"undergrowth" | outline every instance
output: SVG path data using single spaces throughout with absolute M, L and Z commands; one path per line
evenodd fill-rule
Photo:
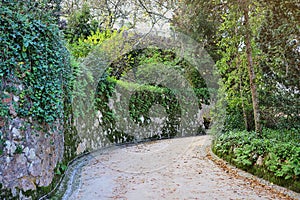
M 230 131 L 217 136 L 213 145 L 213 152 L 220 157 L 234 165 L 257 176 L 265 179 L 271 182 L 298 192 L 300 192 L 300 129 L 282 130 L 278 130 L 264 129 L 262 135 L 260 136 L 254 132 L 240 131 Z

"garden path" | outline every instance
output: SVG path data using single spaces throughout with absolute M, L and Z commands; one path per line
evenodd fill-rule
M 191 137 L 154 141 L 145 143 L 126 145 L 117 148 L 111 149 L 110 148 L 94 153 L 92 158 L 86 166 L 82 169 L 81 176 L 80 186 L 78 190 L 74 191 L 68 199 L 76 200 L 121 199 L 135 200 L 186 199 L 202 199 L 200 200 L 224 199 L 300 199 L 300 194 L 295 193 L 274 185 L 266 183 L 229 165 L 212 154 L 209 148 L 212 140 L 211 136 L 199 136 L 195 137 Z M 287 192 L 290 196 L 286 196 Z

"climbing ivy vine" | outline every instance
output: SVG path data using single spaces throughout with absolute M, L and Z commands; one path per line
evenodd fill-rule
M 96 94 L 96 109 L 101 111 L 103 116 L 101 120 L 101 127 L 103 127 L 111 142 L 126 142 L 134 139 L 129 135 L 124 133 L 116 129 L 116 119 L 120 116 L 115 116 L 109 105 L 109 100 L 115 90 L 116 85 L 126 90 L 131 90 L 135 91 L 131 96 L 129 100 L 129 108 L 125 107 L 124 109 L 129 109 L 129 113 L 130 117 L 133 121 L 141 126 L 145 126 L 150 123 L 149 110 L 154 104 L 159 104 L 165 108 L 167 116 L 166 124 L 162 129 L 161 137 L 169 138 L 178 134 L 180 123 L 182 108 L 176 96 L 176 93 L 186 93 L 185 88 L 170 89 L 158 83 L 152 82 L 154 83 L 142 84 L 122 81 L 122 77 L 126 75 L 127 72 L 132 71 L 137 73 L 133 76 L 142 76 L 143 78 L 148 80 L 154 73 L 162 75 L 165 71 L 158 65 L 155 69 L 147 67 L 147 63 L 155 66 L 155 64 L 162 64 L 175 70 L 177 75 L 181 74 L 191 85 L 193 92 L 184 95 L 189 96 L 195 94 L 198 101 L 198 107 L 201 108 L 201 104 L 209 104 L 209 93 L 205 82 L 199 73 L 193 66 L 183 59 L 177 57 L 175 53 L 171 50 L 164 50 L 151 47 L 143 49 L 138 49 L 128 53 L 112 63 L 110 65 L 105 74 L 100 78 Z M 186 101 L 186 99 L 181 99 L 182 101 Z M 157 134 L 152 137 L 157 137 Z
M 16 11 L 14 5 L 8 6 L 0 8 L 0 47 L 2 51 L 0 55 L 0 77 L 2 80 L 2 88 L 1 93 L 5 92 L 19 96 L 19 104 L 14 106 L 19 116 L 27 117 L 31 117 L 41 122 L 51 123 L 57 119 L 62 118 L 63 110 L 63 86 L 67 85 L 68 75 L 68 54 L 60 38 L 60 33 L 56 25 L 42 21 L 29 14 L 26 14 L 21 11 Z

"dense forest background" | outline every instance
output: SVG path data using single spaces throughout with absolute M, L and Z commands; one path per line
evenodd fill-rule
M 220 92 L 221 99 L 225 99 L 227 106 L 224 130 L 241 129 L 254 130 L 260 134 L 262 127 L 296 129 L 299 125 L 299 41 L 299 2 L 295 1 L 284 2 L 280 1 L 267 2 L 263 1 L 232 1 L 232 2 L 214 1 L 207 2 L 201 1 L 194 1 L 146 2 L 134 1 L 130 2 L 134 10 L 127 11 L 125 8 L 128 2 L 112 1 L 110 6 L 109 1 L 92 2 L 68 1 L 62 3 L 61 13 L 66 17 L 60 23 L 66 39 L 72 47 L 71 51 L 75 52 L 75 57 L 85 56 L 76 54 L 76 48 L 81 48 L 85 44 L 88 51 L 92 48 L 88 41 L 95 37 L 98 29 L 105 37 L 110 37 L 107 31 L 126 29 L 131 29 L 139 22 L 151 19 L 149 25 L 154 24 L 159 20 L 168 20 L 174 28 L 192 37 L 197 41 L 202 43 L 216 63 L 221 77 L 220 84 L 222 88 Z M 164 13 L 169 12 L 175 13 L 172 17 Z M 82 54 L 86 49 L 80 51 Z

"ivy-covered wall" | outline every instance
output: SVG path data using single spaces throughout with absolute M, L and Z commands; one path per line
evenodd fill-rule
M 200 107 L 208 103 L 209 95 L 204 79 L 185 59 L 176 57 L 175 53 L 170 50 L 163 50 L 155 48 L 142 48 L 123 55 L 112 63 L 100 62 L 101 68 L 85 66 L 85 62 L 79 64 L 78 60 L 69 60 L 69 54 L 62 42 L 60 32 L 55 22 L 56 18 L 50 19 L 40 11 L 36 12 L 31 11 L 43 7 L 47 8 L 55 5 L 54 1 L 49 0 L 49 4 L 38 4 L 34 1 L 19 1 L 10 0 L 0 2 L 0 49 L 4 51 L 0 53 L 0 154 L 0 199 L 22 199 L 24 195 L 35 199 L 49 193 L 58 181 L 59 176 L 65 171 L 68 162 L 81 153 L 97 149 L 110 144 L 160 138 L 167 138 L 192 134 L 203 134 L 203 111 Z M 103 33 L 94 33 L 104 40 L 108 37 L 123 37 L 122 32 L 109 32 Z M 148 84 L 127 81 L 131 78 L 142 79 L 146 80 L 153 79 Z M 162 80 L 154 81 L 159 74 L 168 79 L 169 83 Z M 77 54 L 76 58 L 83 56 L 86 62 L 90 62 L 87 51 L 85 55 Z M 92 77 L 99 70 L 104 70 L 101 77 Z M 78 50 L 82 53 L 79 46 L 72 46 L 73 51 Z M 94 88 L 89 87 L 89 83 L 96 84 Z M 83 99 L 82 104 L 77 104 L 79 99 Z M 114 50 L 110 44 L 108 50 Z M 170 88 L 168 84 L 175 86 Z M 186 81 L 175 81 L 182 79 Z
M 64 139 L 64 129 L 68 131 L 66 122 L 71 120 L 65 112 L 72 112 L 64 104 L 68 105 L 69 94 L 70 90 L 70 67 L 68 53 L 61 39 L 60 32 L 52 19 L 45 20 L 43 14 L 39 15 L 31 13 L 32 9 L 38 8 L 39 4 L 34 7 L 29 6 L 25 1 L 2 1 L 0 9 L 0 47 L 1 51 L 0 56 L 0 95 L 1 96 L 0 107 L 0 199 L 20 198 L 24 192 L 29 196 L 37 195 L 34 191 L 39 190 L 43 192 L 41 188 L 49 186 L 52 182 L 58 167 L 69 158 L 73 157 L 70 152 L 67 156 L 64 150 L 70 148 L 65 146 L 64 140 L 68 142 L 69 138 Z
M 174 137 L 201 134 L 205 134 L 204 118 L 209 112 L 208 106 L 210 97 L 205 80 L 201 76 L 199 72 L 189 62 L 182 58 L 178 58 L 172 50 L 166 50 L 151 47 L 134 50 L 121 56 L 116 60 L 106 66 L 100 65 L 99 70 L 95 64 L 91 67 L 82 63 L 82 71 L 84 75 L 80 75 L 78 82 L 80 86 L 85 86 L 80 91 L 82 96 L 77 95 L 77 100 L 75 104 L 77 120 L 75 122 L 81 142 L 77 149 L 77 153 L 97 149 L 110 144 L 128 142 L 149 140 L 161 138 L 170 138 Z M 92 77 L 93 71 L 101 71 L 99 79 Z M 90 94 L 92 82 L 96 82 L 96 91 Z M 95 96 L 95 104 L 89 101 Z M 94 58 L 86 58 L 91 60 Z

